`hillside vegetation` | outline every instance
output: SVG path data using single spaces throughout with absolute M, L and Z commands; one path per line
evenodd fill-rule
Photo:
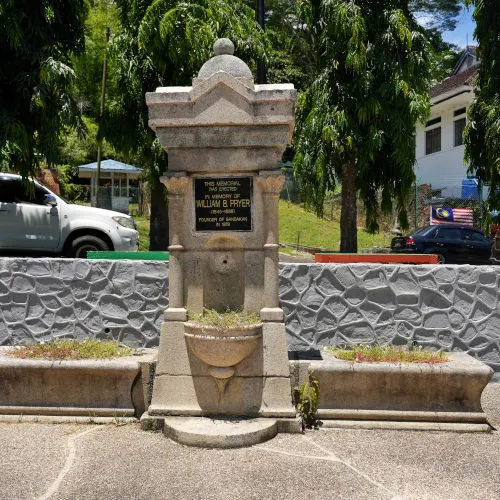
M 340 230 L 338 222 L 318 218 L 312 213 L 305 210 L 299 205 L 280 200 L 279 210 L 280 222 L 279 238 L 281 243 L 291 243 L 296 244 L 298 237 L 300 245 L 323 248 L 334 251 L 338 251 L 340 246 Z M 391 235 L 377 234 L 371 235 L 362 230 L 358 230 L 358 248 L 361 249 L 375 246 L 384 247 L 390 244 Z M 149 220 L 145 217 L 135 217 L 140 235 L 139 240 L 140 250 L 144 251 L 149 249 Z

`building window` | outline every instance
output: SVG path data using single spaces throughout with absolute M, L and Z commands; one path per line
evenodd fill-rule
M 454 115 L 455 117 L 466 113 L 466 107 L 464 107 L 454 111 Z
M 466 119 L 465 117 L 454 121 L 454 146 L 459 146 L 463 144 L 463 134 L 466 123 Z
M 430 120 L 426 122 L 426 127 L 428 127 L 430 126 L 441 122 L 441 117 L 437 117 L 435 118 Z
M 426 155 L 441 151 L 441 126 L 433 129 L 426 131 Z

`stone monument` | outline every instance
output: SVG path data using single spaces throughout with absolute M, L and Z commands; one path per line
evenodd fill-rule
M 251 71 L 243 61 L 233 55 L 234 47 L 229 39 L 219 39 L 214 45 L 215 56 L 204 64 L 190 87 L 161 87 L 146 95 L 150 124 L 169 156 L 169 172 L 162 180 L 168 190 L 170 237 L 169 306 L 164 315 L 151 405 L 142 420 L 144 429 L 152 425 L 163 426 L 166 434 L 188 444 L 228 447 L 254 443 L 270 437 L 279 431 L 300 431 L 291 397 L 288 356 L 283 317 L 278 301 L 278 200 L 285 179 L 277 166 L 285 147 L 292 138 L 296 93 L 292 84 L 254 85 Z M 189 323 L 189 314 L 203 313 L 204 307 L 222 312 L 228 309 L 259 314 L 260 324 L 223 334 Z M 205 419 L 199 417 L 222 417 Z

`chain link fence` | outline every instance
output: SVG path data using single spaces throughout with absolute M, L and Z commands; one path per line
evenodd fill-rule
M 483 231 L 487 213 L 487 206 L 485 201 L 487 197 L 486 188 L 480 189 L 475 179 L 462 179 L 451 186 L 435 188 L 430 184 L 422 183 L 417 183 L 413 186 L 412 191 L 407 207 L 409 230 L 413 231 L 421 227 L 431 224 L 432 207 L 470 209 L 472 213 L 472 226 Z M 285 178 L 285 182 L 281 194 L 281 199 L 298 204 L 304 202 L 299 181 L 294 177 L 292 168 L 282 168 Z M 328 220 L 340 222 L 341 192 L 326 194 L 323 210 L 323 217 Z M 388 215 L 380 214 L 379 219 L 380 233 L 396 233 L 400 230 L 396 215 L 393 213 Z M 358 199 L 358 227 L 363 229 L 365 222 L 365 210 L 363 204 Z
M 144 197 L 139 187 L 123 187 L 99 186 L 99 208 L 102 208 L 116 211 L 128 214 L 132 212 L 135 214 L 142 215 L 142 211 L 144 207 L 143 198 Z M 97 205 L 95 198 L 94 193 L 90 193 L 90 202 L 93 207 Z
M 472 226 L 483 231 L 487 212 L 487 205 L 485 201 L 487 197 L 487 193 L 485 188 L 480 188 L 474 179 L 464 179 L 461 183 L 444 188 L 434 189 L 431 184 L 417 184 L 414 188 L 414 194 L 411 201 L 408 206 L 408 212 L 410 228 L 414 229 L 431 224 L 432 212 L 433 207 L 451 208 L 451 213 L 453 213 L 453 209 L 469 209 L 472 217 Z M 448 222 L 460 222 L 452 217 Z

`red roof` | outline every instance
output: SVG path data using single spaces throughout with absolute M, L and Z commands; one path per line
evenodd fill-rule
M 460 73 L 455 74 L 430 89 L 430 94 L 431 98 L 435 97 L 453 90 L 463 86 L 472 86 L 479 68 L 479 65 L 474 65 L 464 71 Z

